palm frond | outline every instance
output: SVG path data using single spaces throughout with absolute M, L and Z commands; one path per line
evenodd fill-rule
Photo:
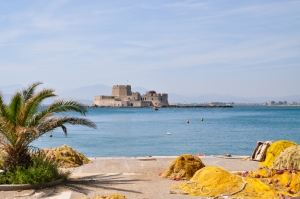
M 9 134 L 7 126 L 5 125 L 3 120 L 1 121 L 0 122 L 0 133 L 2 136 L 6 138 L 9 137 Z
M 22 93 L 22 97 L 23 103 L 26 103 L 34 94 L 36 87 L 42 84 L 42 82 L 36 82 L 32 84 L 27 87 L 28 88 L 23 89 Z
M 0 108 L 2 106 L 6 106 L 4 102 L 3 96 L 1 90 L 0 93 Z M 1 113 L 1 112 L 0 111 L 0 113 Z
M 73 125 L 81 125 L 89 127 L 96 129 L 97 127 L 93 122 L 89 120 L 84 118 L 70 117 L 53 117 L 40 124 L 39 128 L 38 126 L 37 128 L 40 133 L 40 135 L 42 135 L 47 132 L 51 131 L 59 127 L 62 127 L 62 125 L 67 124 L 67 123 Z
M 32 116 L 27 123 L 27 126 L 36 126 L 43 122 L 52 116 L 53 116 L 53 113 L 48 113 L 50 112 L 41 111 L 43 112 L 40 112 Z
M 56 101 L 49 106 L 48 111 L 51 112 L 58 113 L 63 112 L 74 111 L 79 113 L 83 115 L 85 115 L 87 111 L 86 107 L 81 103 L 77 101 L 73 100 L 66 101 L 64 100 L 60 100 Z
M 2 135 L 6 138 L 7 143 L 11 144 L 12 146 L 16 142 L 18 135 L 17 136 L 15 129 L 16 131 L 16 125 L 9 120 L 2 119 L 0 122 L 0 129 L 1 129 L 0 131 Z
M 0 94 L 0 120 L 2 119 L 9 120 L 10 116 L 9 111 L 7 106 L 4 102 L 3 97 L 1 92 Z
M 66 137 L 67 135 L 67 128 L 63 125 L 61 125 L 61 127 L 65 135 Z
M 21 93 L 17 92 L 13 97 L 10 102 L 9 109 L 9 117 L 10 115 L 9 119 L 12 123 L 16 123 L 18 118 L 19 118 L 21 111 L 23 102 L 22 104 L 22 98 Z
M 14 145 L 20 147 L 24 147 L 28 146 L 31 142 L 40 136 L 40 134 L 38 130 L 34 127 L 19 127 L 16 129 L 17 135 L 17 139 Z
M 24 114 L 23 123 L 21 124 L 25 125 L 28 124 L 28 123 L 33 116 L 36 115 L 43 101 L 44 100 L 51 97 L 55 97 L 57 95 L 53 93 L 55 91 L 51 89 L 43 89 L 43 90 L 34 95 L 33 94 L 29 100 L 28 99 L 23 110 L 23 116 Z M 39 120 L 35 121 L 38 123 Z
M 86 107 L 82 104 L 78 102 L 73 100 L 67 101 L 62 100 L 58 100 L 58 101 L 53 102 L 49 107 L 44 110 L 43 110 L 31 117 L 29 123 L 28 121 L 28 125 L 32 126 L 36 125 L 43 120 L 51 116 L 55 113 L 58 113 L 72 111 L 78 112 L 83 115 L 87 112 Z

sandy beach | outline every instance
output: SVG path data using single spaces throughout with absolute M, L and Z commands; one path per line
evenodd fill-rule
M 54 199 L 77 199 L 83 197 L 87 197 L 92 198 L 98 195 L 107 195 L 117 193 L 125 196 L 129 199 L 174 199 L 194 198 L 190 196 L 179 194 L 170 194 L 170 187 L 185 182 L 184 180 L 176 181 L 169 179 L 161 178 L 158 173 L 165 171 L 169 165 L 177 156 L 155 156 L 151 157 L 117 157 L 95 158 L 89 158 L 94 162 L 75 168 L 71 168 L 72 174 L 70 179 L 58 185 L 51 187 L 39 189 L 8 191 L 0 191 L 0 199 L 25 198 L 35 199 L 39 198 Z M 211 156 L 204 156 L 200 158 L 206 166 L 218 166 L 229 171 L 250 171 L 258 169 L 258 162 L 241 160 L 243 157 L 239 156 L 233 157 Z

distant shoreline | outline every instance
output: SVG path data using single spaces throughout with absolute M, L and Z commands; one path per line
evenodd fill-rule
M 257 106 L 274 107 L 300 107 L 300 104 L 294 105 L 271 105 L 253 104 L 235 104 L 233 105 L 213 105 L 215 106 L 207 105 L 172 105 L 164 107 L 156 107 L 159 108 L 231 108 L 243 106 Z M 107 106 L 100 106 L 86 105 L 86 107 L 91 108 L 155 108 L 153 107 L 130 107 L 132 106 L 125 107 Z
M 183 106 L 175 105 L 169 105 L 171 106 L 159 107 L 156 108 L 233 108 L 233 106 L 229 105 L 222 105 L 224 106 L 218 105 L 211 106 L 209 105 L 187 105 Z M 86 107 L 93 108 L 155 108 L 153 107 L 133 107 L 129 106 L 125 107 L 124 105 L 124 107 L 108 106 L 88 106 Z

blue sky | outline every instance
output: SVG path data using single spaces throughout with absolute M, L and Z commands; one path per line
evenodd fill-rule
M 96 84 L 112 85 L 117 84 L 130 84 L 134 87 L 143 87 L 169 93 L 173 92 L 188 96 L 213 93 L 246 97 L 300 95 L 300 1 L 242 1 L 238 0 L 216 1 L 153 0 L 149 1 L 138 0 L 130 1 L 118 0 L 112 1 L 108 0 L 72 1 L 63 0 L 20 1 L 0 1 L 0 86 L 15 84 L 27 85 L 36 81 L 43 81 L 47 87 L 52 87 L 58 91 Z

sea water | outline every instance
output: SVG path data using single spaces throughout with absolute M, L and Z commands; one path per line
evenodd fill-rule
M 52 132 L 53 137 L 49 137 L 50 133 L 47 133 L 34 142 L 33 146 L 41 148 L 57 147 L 65 144 L 82 153 L 88 157 L 135 156 L 177 156 L 184 153 L 195 154 L 218 155 L 227 153 L 233 155 L 245 155 L 250 156 L 255 148 L 258 141 L 290 140 L 300 144 L 300 107 L 284 106 L 235 106 L 232 108 L 159 108 L 158 112 L 150 108 L 88 108 L 88 112 L 86 118 L 94 122 L 98 128 L 94 129 L 82 126 L 75 126 L 67 125 L 68 133 L 67 138 L 64 134 L 63 131 L 59 128 Z M 68 116 L 80 116 L 80 115 L 70 112 Z

